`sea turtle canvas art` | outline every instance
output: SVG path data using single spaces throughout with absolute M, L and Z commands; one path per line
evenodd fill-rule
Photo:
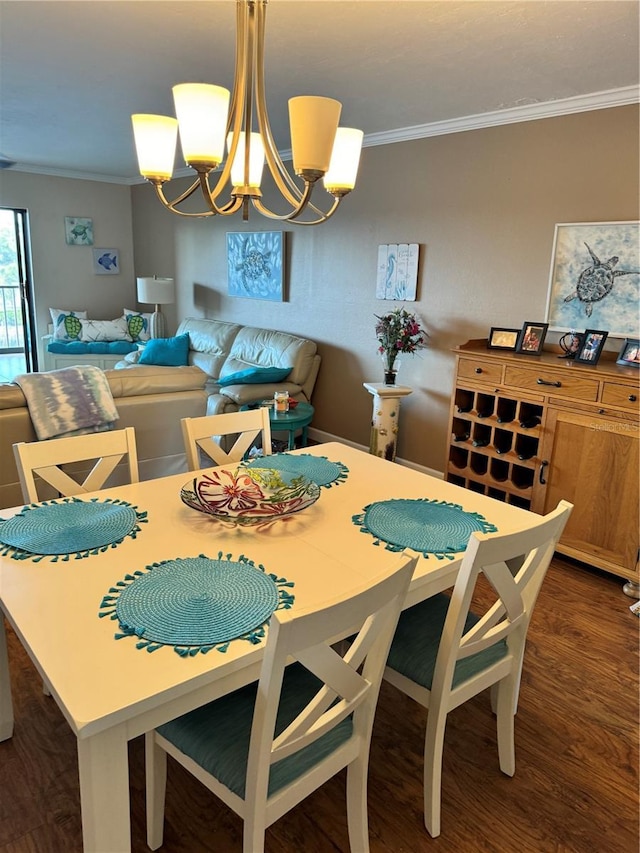
M 552 330 L 564 331 L 592 326 L 608 330 L 611 337 L 639 336 L 640 279 L 640 235 L 638 222 L 613 222 L 609 223 L 581 223 L 556 225 L 556 229 L 547 308 L 547 319 Z
M 229 294 L 233 296 L 276 301 L 283 301 L 283 277 L 284 265 L 283 254 L 284 232 L 233 232 L 227 234 L 228 286 Z

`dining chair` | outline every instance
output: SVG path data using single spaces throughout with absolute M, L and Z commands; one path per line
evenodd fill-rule
M 353 853 L 368 852 L 367 773 L 371 733 L 384 665 L 398 617 L 416 562 L 416 557 L 346 599 L 329 601 L 318 609 L 276 611 L 271 618 L 259 680 L 164 725 L 146 735 L 147 806 L 147 843 L 153 851 L 162 845 L 168 753 L 244 820 L 243 853 L 262 853 L 265 833 L 269 826 L 343 768 L 347 768 L 347 817 L 350 846 Z M 337 639 L 355 634 L 352 642 L 335 643 Z
M 206 467 L 200 463 L 200 450 L 216 465 L 220 465 L 240 462 L 248 451 L 256 438 L 261 434 L 263 455 L 271 455 L 271 434 L 268 408 L 264 407 L 194 418 L 183 418 L 181 422 L 188 467 L 191 472 Z M 231 447 L 227 451 L 217 440 L 233 435 L 237 436 Z
M 40 481 L 39 486 L 46 482 L 60 495 L 69 497 L 101 489 L 118 464 L 126 459 L 130 483 L 139 483 L 138 462 L 134 428 L 128 427 L 120 430 L 113 430 L 32 442 L 22 442 L 13 444 L 14 453 L 24 501 L 33 502 L 44 499 L 39 495 L 36 475 Z M 65 471 L 59 466 L 80 462 L 96 462 L 85 477 L 85 471 Z
M 516 711 L 527 632 L 535 602 L 558 541 L 573 507 L 570 503 L 561 500 L 557 508 L 522 531 L 500 535 L 472 533 L 451 596 L 441 593 L 406 609 L 400 616 L 384 675 L 387 681 L 428 709 L 424 749 L 424 817 L 426 828 L 433 838 L 440 834 L 441 814 L 441 778 L 444 737 L 448 713 L 486 688 L 491 686 L 491 704 L 497 719 L 497 740 L 500 770 L 512 777 L 515 771 L 514 720 Z M 478 614 L 470 609 L 478 578 L 482 573 L 492 588 L 491 603 Z

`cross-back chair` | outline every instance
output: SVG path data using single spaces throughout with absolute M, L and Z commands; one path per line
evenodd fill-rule
M 139 482 L 138 462 L 134 428 L 128 427 L 120 430 L 113 430 L 32 442 L 21 442 L 13 445 L 14 453 L 24 501 L 33 502 L 44 499 L 39 495 L 39 487 L 46 483 L 62 496 L 69 497 L 101 489 L 118 464 L 126 460 L 130 483 Z M 60 467 L 70 463 L 95 462 L 85 477 L 85 470 L 64 470 Z
M 240 462 L 248 451 L 257 437 L 261 434 L 263 455 L 271 455 L 271 434 L 268 408 L 264 407 L 254 409 L 193 418 L 183 418 L 181 422 L 188 467 L 190 471 L 200 470 L 203 466 L 200 461 L 200 450 L 216 465 L 221 465 Z M 230 436 L 237 436 L 230 449 L 226 450 L 218 440 Z
M 314 610 L 277 611 L 271 616 L 260 680 L 162 726 L 146 735 L 147 777 L 147 842 L 153 851 L 162 845 L 167 754 L 171 755 L 244 820 L 243 853 L 262 853 L 266 828 L 339 771 L 347 766 L 347 811 L 350 846 L 353 853 L 365 853 L 369 850 L 366 789 L 370 738 L 382 675 L 394 629 L 417 560 L 405 558 L 400 567 L 346 599 L 336 600 Z M 354 639 L 334 647 L 335 638 L 350 636 L 360 628 Z
M 515 771 L 514 725 L 527 632 L 535 602 L 556 546 L 573 507 L 561 500 L 557 508 L 525 530 L 502 535 L 473 533 L 470 538 L 451 597 L 441 594 L 410 607 L 401 614 L 384 675 L 386 680 L 428 709 L 424 749 L 424 816 L 426 828 L 433 838 L 440 834 L 442 755 L 447 713 L 490 686 L 492 707 L 497 716 L 497 738 L 500 770 L 511 777 Z M 470 609 L 479 574 L 484 575 L 495 593 L 492 603 L 479 615 Z

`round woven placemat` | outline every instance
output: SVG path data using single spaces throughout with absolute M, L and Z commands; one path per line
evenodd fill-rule
M 139 519 L 135 507 L 125 503 L 106 501 L 85 501 L 74 498 L 25 508 L 17 515 L 0 523 L 0 543 L 33 555 L 65 555 L 82 552 L 90 552 L 121 541 L 136 528 Z
M 284 453 L 255 458 L 244 467 L 270 468 L 302 475 L 313 482 L 322 487 L 329 487 L 347 479 L 348 468 L 341 463 L 332 461 L 325 457 L 318 457 L 309 454 L 291 455 Z
M 250 632 L 267 621 L 278 605 L 279 597 L 277 586 L 272 578 L 249 562 L 200 557 L 178 558 L 153 566 L 151 571 L 140 575 L 120 593 L 115 608 L 118 620 L 123 629 L 153 643 L 178 646 L 209 646 L 238 638 Z
M 426 554 L 447 555 L 465 550 L 470 536 L 474 532 L 495 532 L 497 528 L 478 514 L 465 511 L 460 505 L 425 499 L 393 499 L 374 503 L 366 507 L 364 513 L 353 517 L 354 523 L 361 525 L 361 530 L 370 534 L 397 550 L 408 548 Z

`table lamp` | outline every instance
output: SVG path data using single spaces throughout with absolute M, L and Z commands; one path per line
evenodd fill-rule
M 154 304 L 155 310 L 151 317 L 150 330 L 150 338 L 165 337 L 165 318 L 158 308 L 162 304 L 172 304 L 175 300 L 174 278 L 162 278 L 154 275 L 153 277 L 137 277 L 137 298 L 139 303 Z

